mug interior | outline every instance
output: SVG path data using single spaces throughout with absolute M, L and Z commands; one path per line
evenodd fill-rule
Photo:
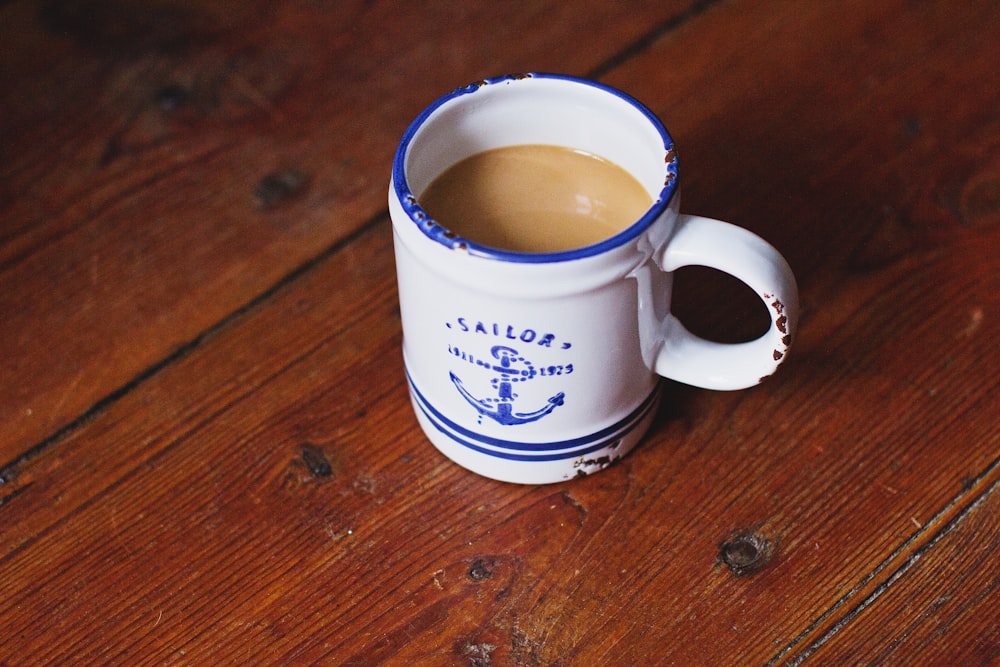
M 437 100 L 410 125 L 398 149 L 392 170 L 396 195 L 413 222 L 432 240 L 482 256 L 518 261 L 558 261 L 597 254 L 637 236 L 667 207 L 677 187 L 677 162 L 672 140 L 660 121 L 640 103 L 624 93 L 595 82 L 561 75 L 531 74 L 494 78 L 461 88 Z M 551 253 L 524 253 L 481 246 L 460 238 L 437 225 L 419 205 L 420 195 L 440 173 L 468 156 L 491 149 L 522 144 L 542 144 L 562 146 L 588 152 L 611 161 L 627 170 L 642 184 L 654 201 L 650 209 L 630 227 L 602 242 L 582 248 Z

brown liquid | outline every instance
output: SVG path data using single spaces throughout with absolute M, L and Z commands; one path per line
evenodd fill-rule
M 523 252 L 553 252 L 580 248 L 607 239 L 634 223 L 653 204 L 650 195 L 630 173 L 612 162 L 591 154 L 563 147 L 544 145 L 519 145 L 488 150 L 471 156 L 452 166 L 435 179 L 419 198 L 422 208 L 441 226 L 475 243 L 499 249 Z

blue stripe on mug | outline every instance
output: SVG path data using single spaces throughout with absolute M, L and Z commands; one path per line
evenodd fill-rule
M 567 440 L 544 443 L 532 443 L 507 440 L 480 435 L 450 420 L 428 402 L 426 398 L 416 387 L 408 372 L 407 377 L 416 404 L 427 419 L 441 432 L 459 444 L 480 453 L 514 461 L 551 461 L 575 458 L 607 447 L 617 440 L 624 437 L 640 424 L 656 404 L 660 389 L 659 384 L 641 404 L 626 417 L 612 425 L 587 436 Z

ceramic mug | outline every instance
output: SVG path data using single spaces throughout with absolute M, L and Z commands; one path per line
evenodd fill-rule
M 774 372 L 787 355 L 797 320 L 797 288 L 789 265 L 774 248 L 753 233 L 724 222 L 679 213 L 678 162 L 673 140 L 657 117 L 631 96 L 596 82 L 560 75 L 535 73 L 492 78 L 456 90 L 432 103 L 407 129 L 395 155 L 389 195 L 403 333 L 403 356 L 414 412 L 427 437 L 447 457 L 474 472 L 497 480 L 532 484 L 558 482 L 601 470 L 629 452 L 649 428 L 661 398 L 660 376 L 706 389 L 731 390 L 754 386 Z M 655 203 L 627 229 L 595 244 L 559 253 L 522 253 L 477 245 L 438 225 L 420 205 L 420 195 L 438 174 L 465 157 L 489 149 L 518 144 L 550 144 L 582 150 L 608 159 L 630 172 L 648 191 Z M 714 343 L 691 334 L 670 312 L 672 271 L 686 265 L 703 265 L 729 273 L 749 286 L 764 302 L 772 322 L 767 332 L 754 341 L 736 344 Z

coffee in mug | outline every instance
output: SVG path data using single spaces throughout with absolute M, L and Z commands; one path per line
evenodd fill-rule
M 593 244 L 617 234 L 636 221 L 652 204 L 652 199 L 638 180 L 623 168 L 599 156 L 562 146 L 534 144 L 495 148 L 465 158 L 437 177 L 420 196 L 421 205 L 440 225 L 461 236 L 482 245 L 514 251 L 539 253 L 568 250 Z

